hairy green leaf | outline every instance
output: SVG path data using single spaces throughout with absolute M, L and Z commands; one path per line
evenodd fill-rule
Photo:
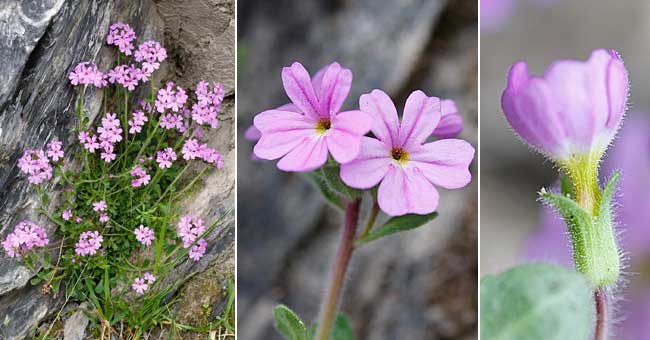
M 275 321 L 275 325 L 278 331 L 288 340 L 307 340 L 307 330 L 301 319 L 285 305 L 279 305 L 275 307 L 273 312 Z
M 497 276 L 489 276 L 482 279 L 480 297 L 481 303 L 480 316 L 481 314 L 480 337 L 487 340 L 587 340 L 592 332 L 595 310 L 592 289 L 583 275 L 560 266 L 545 264 L 526 264 L 507 271 Z

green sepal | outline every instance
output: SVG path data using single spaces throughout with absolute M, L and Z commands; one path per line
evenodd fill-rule
M 438 212 L 434 212 L 426 215 L 410 214 L 394 217 L 393 217 L 380 227 L 355 241 L 355 248 L 366 243 L 397 233 L 414 229 L 424 225 L 438 216 Z
M 286 340 L 307 340 L 307 330 L 302 320 L 290 309 L 284 305 L 279 305 L 274 308 L 273 312 L 276 329 L 283 335 Z
M 331 190 L 340 194 L 345 198 L 354 199 L 361 197 L 363 193 L 363 191 L 356 189 L 350 187 L 343 182 L 340 177 L 340 166 L 338 163 L 329 161 L 318 171 L 321 171 L 323 177 L 326 181 L 328 185 Z
M 323 196 L 326 200 L 337 208 L 344 209 L 340 196 L 330 188 L 326 180 L 323 175 L 321 171 L 314 171 L 312 172 L 305 173 L 305 175 L 319 190 Z
M 612 219 L 612 200 L 619 174 L 615 172 L 602 193 L 597 216 L 592 216 L 575 201 L 570 197 L 554 194 L 543 190 L 539 193 L 543 201 L 553 207 L 561 214 L 567 225 L 573 247 L 573 255 L 576 269 L 585 275 L 594 287 L 602 287 L 614 284 L 618 279 L 620 272 L 620 260 L 614 233 L 614 223 Z
M 595 308 L 593 301 L 593 291 L 583 275 L 560 266 L 545 264 L 526 264 L 509 270 L 497 276 L 487 276 L 481 280 L 480 299 L 480 338 L 492 340 L 537 340 L 560 339 L 588 340 L 592 331 Z

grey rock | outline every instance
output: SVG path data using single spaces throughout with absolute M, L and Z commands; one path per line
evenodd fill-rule
M 64 340 L 83 340 L 85 334 L 86 328 L 89 323 L 89 319 L 85 313 L 85 309 L 88 307 L 87 303 L 82 303 L 77 309 L 69 318 L 65 320 L 64 325 Z

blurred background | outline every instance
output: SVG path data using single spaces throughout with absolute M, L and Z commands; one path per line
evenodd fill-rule
M 335 60 L 353 71 L 354 77 L 352 91 L 343 108 L 355 108 L 360 94 L 379 87 L 394 98 L 400 113 L 407 95 L 415 89 L 423 89 L 427 94 L 456 100 L 465 123 L 461 137 L 477 147 L 477 0 L 412 0 L 266 1 L 240 0 L 238 6 L 238 318 L 239 339 L 280 339 L 273 328 L 272 309 L 278 303 L 288 304 L 307 322 L 315 320 L 340 230 L 340 215 L 326 204 L 317 192 L 301 175 L 277 171 L 274 162 L 250 161 L 253 143 L 244 139 L 244 132 L 252 123 L 252 117 L 262 111 L 288 102 L 280 78 L 281 68 L 296 60 L 301 61 L 312 74 L 322 66 Z M 440 216 L 428 226 L 371 244 L 353 255 L 342 309 L 350 316 L 357 339 L 477 339 L 477 182 L 476 178 L 463 190 L 441 191 Z M 476 174 L 476 160 L 470 169 Z
M 558 178 L 551 164 L 522 144 L 510 130 L 500 107 L 500 96 L 506 84 L 506 75 L 510 65 L 519 60 L 527 60 L 532 74 L 541 75 L 546 67 L 556 59 L 587 59 L 592 50 L 599 48 L 615 49 L 621 53 L 630 74 L 631 87 L 630 108 L 618 139 L 608 153 L 600 175 L 607 178 L 615 168 L 622 172 L 618 217 L 621 249 L 626 253 L 626 283 L 619 286 L 617 339 L 650 339 L 650 329 L 647 322 L 650 317 L 650 228 L 650 117 L 650 97 L 647 92 L 650 85 L 650 70 L 647 66 L 650 49 L 647 43 L 650 37 L 650 2 L 630 0 L 610 1 L 600 0 L 481 0 L 481 208 L 481 275 L 497 273 L 524 261 L 535 259 L 571 265 L 569 244 L 564 225 L 555 214 L 541 210 L 535 192 L 541 188 L 552 186 Z

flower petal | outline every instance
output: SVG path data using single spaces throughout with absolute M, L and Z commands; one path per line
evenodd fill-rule
M 375 89 L 370 93 L 361 95 L 359 100 L 360 110 L 370 114 L 374 121 L 372 128 L 373 134 L 380 140 L 392 145 L 396 143 L 398 138 L 399 122 L 397 111 L 393 102 L 387 94 L 381 90 Z
M 412 145 L 420 145 L 430 136 L 435 128 L 438 124 L 441 118 L 441 111 L 440 100 L 435 97 L 429 97 L 423 92 L 418 90 L 411 93 L 407 99 L 405 106 L 401 124 L 399 131 L 399 136 L 398 145 L 406 147 Z
M 363 136 L 361 140 L 361 146 L 359 154 L 355 160 L 349 163 L 341 165 L 341 170 L 340 174 L 343 182 L 352 187 L 360 189 L 368 189 L 373 187 L 378 184 L 385 175 L 392 161 L 390 158 L 390 148 L 377 139 Z
M 335 115 L 339 111 L 350 91 L 353 76 L 352 73 L 349 69 L 343 68 L 336 62 L 329 65 L 323 75 L 318 94 L 319 103 L 320 105 L 319 110 L 321 117 L 329 117 Z
M 289 67 L 284 67 L 282 70 L 282 78 L 284 87 L 287 95 L 300 111 L 313 118 L 318 118 L 318 110 L 319 106 L 317 97 L 314 90 L 310 77 L 306 69 L 299 62 L 295 62 Z
M 428 214 L 433 212 L 437 209 L 439 201 L 439 194 L 432 184 L 420 173 L 415 169 L 403 168 L 396 165 L 391 165 L 378 190 L 378 203 L 382 211 L 391 216 L 400 216 L 408 213 L 423 214 Z
M 321 136 L 314 136 L 305 139 L 278 162 L 277 166 L 280 170 L 287 171 L 305 172 L 314 170 L 322 166 L 326 162 L 328 153 L 326 144 Z
M 286 111 L 293 112 L 302 113 L 295 104 L 291 103 L 287 103 L 276 108 L 276 110 L 282 111 Z
M 458 112 L 457 105 L 451 100 L 447 99 L 441 101 L 441 119 L 439 123 L 435 128 L 433 132 L 433 135 L 440 138 L 452 138 L 458 135 L 462 131 L 463 127 L 463 122 L 462 118 Z
M 409 161 L 410 167 L 419 171 L 430 181 L 434 184 L 449 189 L 454 189 L 463 187 L 471 181 L 471 174 L 469 171 L 469 167 L 474 157 L 475 150 L 470 144 L 463 140 L 457 139 L 445 139 L 425 144 L 414 150 L 409 150 Z
M 361 136 L 367 134 L 370 130 L 372 126 L 373 122 L 372 116 L 365 112 L 357 110 L 341 112 L 331 119 L 332 129 L 344 130 L 357 135 Z
M 369 131 L 372 123 L 371 117 L 367 113 L 360 111 L 346 111 L 332 117 L 332 125 L 331 129 L 325 138 L 330 152 L 336 161 L 342 164 L 348 163 L 356 158 L 360 152 L 361 137 Z
M 254 148 L 254 152 L 257 157 L 270 160 L 281 157 L 290 151 L 299 144 L 306 137 L 316 135 L 316 131 L 313 123 L 310 118 L 300 113 L 274 110 L 269 110 L 256 115 L 254 119 L 254 126 L 261 132 L 261 137 Z

